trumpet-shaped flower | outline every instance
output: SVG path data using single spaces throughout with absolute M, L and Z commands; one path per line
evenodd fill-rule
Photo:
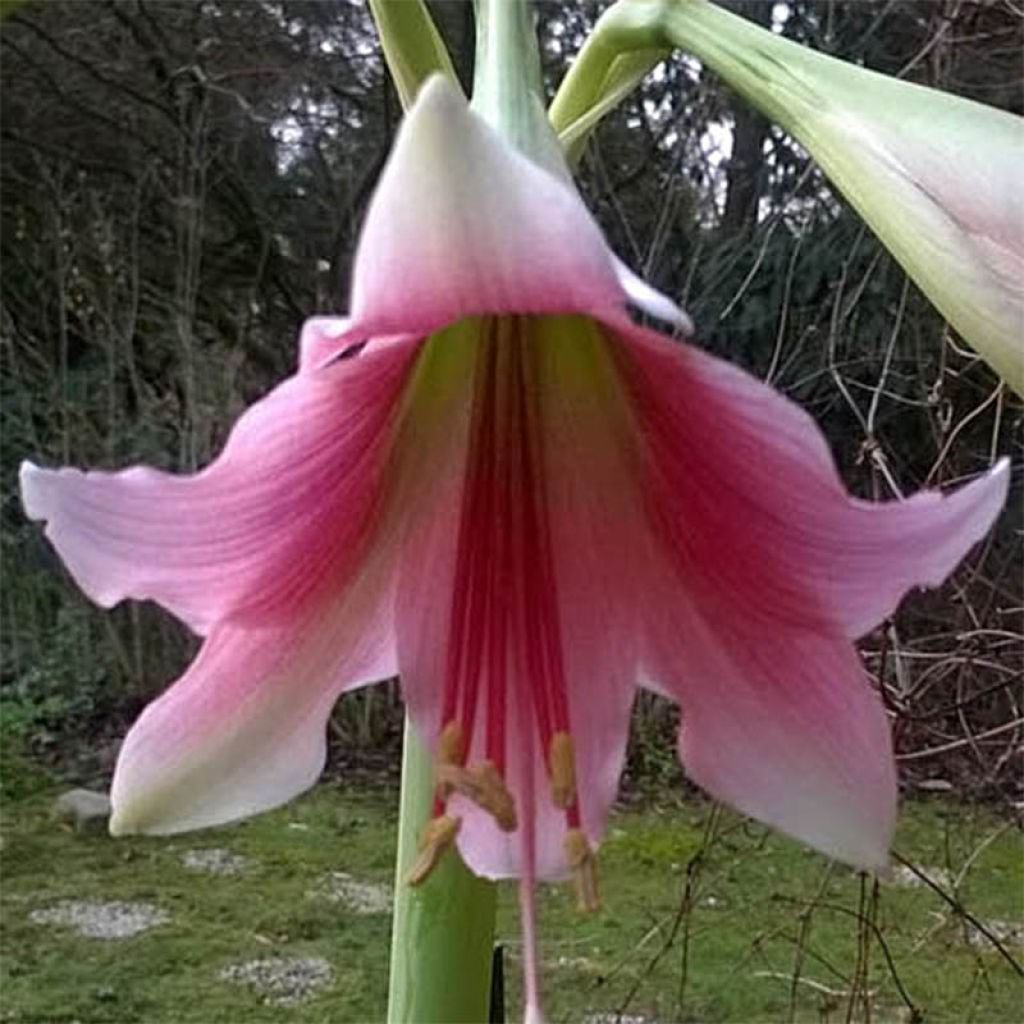
M 127 597 L 156 600 L 206 638 L 195 663 L 137 720 L 122 748 L 113 785 L 113 832 L 165 833 L 226 822 L 282 803 L 315 782 L 325 759 L 325 720 L 339 693 L 399 673 L 412 721 L 435 755 L 438 793 L 413 881 L 421 880 L 452 841 L 475 871 L 489 877 L 525 876 L 529 1004 L 536 1010 L 530 890 L 533 879 L 574 875 L 583 906 L 597 903 L 595 856 L 623 760 L 631 704 L 637 685 L 651 685 L 683 705 L 679 755 L 693 779 L 716 797 L 847 862 L 871 869 L 885 865 L 897 789 L 886 717 L 850 643 L 890 613 L 908 587 L 939 584 L 990 526 L 1006 498 L 1006 465 L 948 496 L 928 493 L 880 506 L 847 496 L 819 431 L 803 411 L 761 383 L 694 348 L 634 324 L 625 311 L 631 301 L 661 316 L 681 315 L 622 268 L 571 186 L 512 149 L 438 79 L 425 86 L 403 126 L 370 208 L 357 253 L 350 318 L 313 318 L 302 331 L 299 371 L 241 417 L 219 459 L 197 475 L 178 477 L 138 467 L 117 474 L 23 467 L 23 497 L 87 595 L 107 607 Z
M 594 43 L 637 47 L 678 46 L 696 54 L 744 96 L 802 143 L 943 315 L 1018 393 L 1024 395 L 1024 189 L 1019 185 L 1024 158 L 1024 119 L 1002 110 L 878 73 L 799 45 L 705 0 L 621 0 L 606 11 L 593 36 Z M 587 129 L 609 102 L 604 98 L 567 133 L 571 140 Z M 576 77 L 586 77 L 581 61 Z

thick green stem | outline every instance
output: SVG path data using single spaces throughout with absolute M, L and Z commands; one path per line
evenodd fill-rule
M 388 1024 L 479 1024 L 488 1020 L 491 962 L 494 941 L 496 886 L 475 876 L 465 867 L 455 848 L 446 852 L 426 881 L 414 889 L 404 881 L 418 854 L 418 836 L 431 815 L 434 788 L 432 758 L 416 736 L 407 719 L 404 744 L 388 1011 Z
M 558 141 L 545 114 L 538 42 L 527 0 L 474 0 L 477 24 L 474 85 L 471 106 L 509 143 L 529 158 L 558 176 L 569 177 Z

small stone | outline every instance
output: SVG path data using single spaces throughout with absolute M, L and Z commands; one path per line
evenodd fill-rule
M 169 921 L 169 916 L 165 911 L 151 904 L 122 902 L 89 902 L 65 900 L 49 908 L 32 911 L 29 916 L 34 923 L 73 927 L 83 937 L 107 940 L 130 938 Z
M 64 792 L 53 804 L 53 815 L 56 820 L 72 825 L 77 833 L 99 833 L 104 831 L 111 813 L 111 803 L 108 794 L 79 788 Z
M 583 1020 L 583 1024 L 657 1024 L 653 1019 L 645 1016 L 633 1014 L 621 1014 L 614 1012 L 598 1012 L 586 1015 Z
M 369 915 L 390 913 L 393 901 L 392 889 L 385 885 L 358 881 L 345 872 L 331 872 L 324 880 L 319 888 L 308 895 L 312 897 L 343 905 L 356 914 Z
M 251 866 L 251 862 L 248 858 L 224 848 L 187 849 L 181 856 L 182 864 L 189 870 L 208 874 L 226 876 L 242 874 Z
M 602 965 L 598 961 L 582 956 L 566 956 L 562 955 L 557 957 L 554 961 L 550 962 L 552 966 L 558 968 L 584 972 L 598 974 L 603 970 Z
M 1002 920 L 986 920 L 981 922 L 992 936 L 1004 945 L 1014 947 L 1024 947 L 1024 922 L 1017 922 Z M 967 931 L 967 943 L 973 947 L 993 949 L 991 941 L 983 932 L 968 922 Z
M 939 778 L 919 780 L 916 784 L 916 788 L 922 791 L 929 792 L 951 792 L 955 786 L 948 780 Z
M 892 871 L 887 880 L 900 887 L 917 888 L 926 887 L 926 883 L 907 865 L 898 865 Z M 943 890 L 952 890 L 955 879 L 951 871 L 944 868 L 929 866 L 920 866 L 918 870 Z
M 228 966 L 219 972 L 219 979 L 245 985 L 255 990 L 264 997 L 263 1002 L 267 1005 L 284 1007 L 293 1006 L 303 1002 L 330 984 L 333 979 L 333 970 L 327 961 L 319 957 L 274 957 L 245 962 Z

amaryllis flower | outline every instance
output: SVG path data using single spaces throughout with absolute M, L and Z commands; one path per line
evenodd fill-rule
M 894 818 L 896 788 L 887 719 L 851 643 L 889 614 L 909 587 L 939 584 L 992 523 L 1006 498 L 1006 465 L 949 496 L 926 492 L 901 503 L 874 505 L 847 496 L 821 434 L 805 413 L 762 383 L 686 344 L 633 323 L 630 302 L 665 320 L 682 314 L 622 268 L 571 186 L 512 148 L 437 79 L 425 86 L 403 126 L 369 211 L 356 258 L 350 318 L 313 318 L 302 331 L 299 371 L 241 417 L 219 459 L 195 476 L 175 476 L 140 467 L 114 473 L 23 468 L 23 498 L 86 593 L 106 607 L 128 597 L 158 601 L 206 639 L 186 674 L 145 710 L 124 741 L 113 785 L 113 833 L 166 833 L 227 822 L 280 804 L 314 783 L 325 761 L 325 720 L 340 693 L 398 673 L 413 722 L 436 756 L 437 798 L 413 880 L 420 881 L 453 841 L 474 871 L 489 877 L 525 876 L 527 947 L 532 950 L 531 881 L 574 875 L 584 907 L 597 902 L 595 858 L 622 763 L 633 696 L 638 684 L 653 687 L 683 705 L 680 758 L 692 778 L 714 796 L 853 865 L 884 866 Z M 532 951 L 528 958 L 528 1003 L 537 1007 Z

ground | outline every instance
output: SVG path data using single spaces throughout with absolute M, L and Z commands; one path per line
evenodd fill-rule
M 1024 843 L 1017 825 L 989 811 L 930 798 L 905 806 L 896 850 L 934 880 L 975 923 L 903 867 L 878 888 L 800 846 L 703 803 L 662 801 L 616 813 L 600 857 L 604 910 L 581 917 L 566 886 L 545 887 L 541 899 L 544 976 L 550 1022 L 717 1022 L 846 1021 L 1012 1024 L 1023 1020 L 1024 985 L 1009 959 L 1020 960 L 1024 935 Z M 0 1022 L 32 1024 L 230 1024 L 269 1021 L 311 1024 L 383 1020 L 387 986 L 388 912 L 398 794 L 386 785 L 350 789 L 327 783 L 288 807 L 237 826 L 164 839 L 118 839 L 75 832 L 51 819 L 52 789 L 28 786 L 2 806 L 3 917 Z M 509 1021 L 519 1014 L 519 939 L 514 889 L 502 889 L 498 939 L 505 948 Z

